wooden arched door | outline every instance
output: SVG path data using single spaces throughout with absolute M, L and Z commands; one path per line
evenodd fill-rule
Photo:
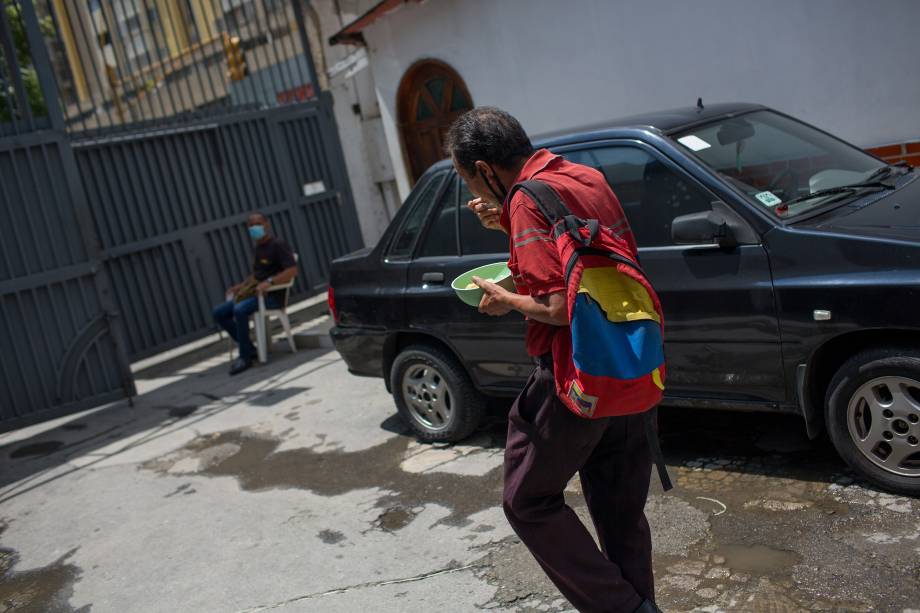
M 457 72 L 445 63 L 434 60 L 425 60 L 414 65 L 402 79 L 397 97 L 400 128 L 413 182 L 417 180 L 429 166 L 445 157 L 444 144 L 447 131 L 455 119 L 464 112 L 473 108 L 472 101 L 464 82 Z

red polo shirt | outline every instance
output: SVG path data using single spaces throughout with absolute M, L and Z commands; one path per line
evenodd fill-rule
M 516 289 L 519 294 L 539 296 L 565 291 L 564 273 L 560 258 L 550 231 L 550 225 L 527 194 L 519 190 L 509 202 L 504 203 L 500 221 L 510 237 L 510 257 L 508 265 L 513 275 Z M 516 178 L 515 183 L 536 178 L 553 188 L 573 214 L 584 219 L 596 219 L 609 228 L 627 225 L 627 231 L 621 235 L 628 243 L 635 257 L 636 244 L 618 200 L 602 173 L 590 167 L 570 162 L 544 148 L 535 152 L 526 163 Z M 526 338 L 526 349 L 531 356 L 539 356 L 551 352 L 554 335 L 564 330 L 571 343 L 569 329 L 529 320 Z

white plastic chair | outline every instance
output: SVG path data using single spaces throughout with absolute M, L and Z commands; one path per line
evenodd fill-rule
M 292 353 L 296 353 L 296 345 L 289 318 L 286 310 L 291 289 L 296 279 L 296 275 L 288 283 L 273 285 L 265 293 L 284 289 L 284 296 L 281 307 L 277 309 L 270 309 L 266 307 L 264 294 L 258 296 L 258 312 L 255 317 L 255 330 L 257 353 L 259 362 L 263 364 L 267 362 L 268 345 L 270 340 L 268 330 L 268 318 L 277 317 L 281 322 L 286 335 Z M 299 262 L 299 256 L 295 252 L 294 256 L 295 262 Z

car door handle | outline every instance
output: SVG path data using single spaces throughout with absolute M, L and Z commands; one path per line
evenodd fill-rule
M 440 284 L 444 282 L 445 278 L 444 274 L 441 272 L 429 272 L 422 275 L 422 283 Z

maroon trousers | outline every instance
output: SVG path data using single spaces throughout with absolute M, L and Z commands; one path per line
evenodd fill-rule
M 556 396 L 552 370 L 541 364 L 535 370 L 511 409 L 505 455 L 504 508 L 509 522 L 549 577 L 571 604 L 584 613 L 632 613 L 647 598 L 654 601 L 650 530 L 644 512 L 650 481 L 652 460 L 645 428 L 647 414 L 591 420 L 579 417 L 566 408 Z M 600 549 L 577 515 L 565 502 L 563 490 L 577 471 L 580 476 L 582 487 L 601 545 Z

